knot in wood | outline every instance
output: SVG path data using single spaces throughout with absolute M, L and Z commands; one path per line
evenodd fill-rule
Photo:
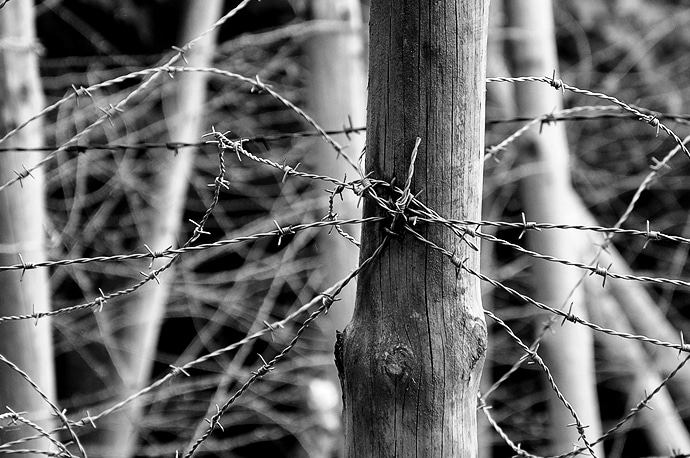
M 390 379 L 395 382 L 408 380 L 411 376 L 412 368 L 412 364 L 414 360 L 414 354 L 406 345 L 398 344 L 383 353 L 383 370 Z

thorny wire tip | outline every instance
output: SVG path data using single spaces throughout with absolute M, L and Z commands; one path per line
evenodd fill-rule
M 564 95 L 565 93 L 565 87 L 564 82 L 560 79 L 556 79 L 555 76 L 555 70 L 554 68 L 552 75 L 549 82 L 550 86 L 554 87 L 557 90 L 561 90 Z

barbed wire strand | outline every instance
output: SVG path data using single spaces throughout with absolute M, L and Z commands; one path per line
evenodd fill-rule
M 649 404 L 653 397 L 661 391 L 668 383 L 685 365 L 690 359 L 690 355 L 687 355 L 677 366 L 674 370 L 667 375 L 658 386 L 643 398 L 637 405 L 630 409 L 627 415 L 620 420 L 613 426 L 590 444 L 592 447 L 602 442 L 613 435 L 622 427 L 645 408 L 651 408 Z M 520 444 L 515 444 L 492 416 L 490 413 L 490 407 L 485 400 L 488 396 L 491 388 L 485 394 L 478 393 L 478 409 L 481 409 L 492 427 L 508 446 L 515 451 L 518 456 L 523 456 L 529 458 L 568 458 L 572 456 L 576 456 L 585 451 L 588 451 L 586 447 L 582 447 L 576 448 L 572 451 L 560 455 L 548 457 L 542 457 L 538 455 L 531 454 L 522 449 Z M 520 363 L 529 357 L 529 356 L 528 354 L 520 358 Z
M 571 115 L 565 115 L 560 111 L 556 111 L 552 113 L 552 121 L 586 121 L 604 119 L 631 119 L 638 120 L 638 116 L 625 112 L 619 108 L 621 112 L 617 113 L 602 113 L 594 115 L 577 114 Z M 659 112 L 639 107 L 635 107 L 640 111 L 649 115 L 653 115 L 660 119 L 664 119 L 684 124 L 690 123 L 690 115 L 686 114 Z M 505 124 L 532 121 L 535 117 L 527 116 L 516 116 L 508 118 L 498 118 L 485 120 L 487 125 Z M 594 110 L 601 109 L 607 111 L 611 108 L 607 106 L 592 106 L 587 107 Z
M 69 97 L 88 95 L 87 90 L 104 87 L 132 78 L 159 74 L 165 72 L 172 76 L 179 71 L 202 71 L 237 79 L 252 85 L 253 90 L 267 93 L 297 113 L 316 129 L 321 136 L 358 171 L 361 178 L 350 183 L 327 177 L 302 172 L 293 167 L 260 158 L 245 151 L 241 143 L 247 139 L 230 140 L 223 134 L 213 130 L 214 142 L 218 144 L 221 171 L 214 184 L 214 198 L 200 223 L 195 223 L 194 235 L 180 248 L 154 252 L 77 259 L 26 263 L 20 258 L 21 264 L 0 267 L 0 270 L 25 270 L 33 268 L 92 262 L 120 261 L 134 259 L 169 257 L 173 258 L 161 268 L 145 274 L 145 280 L 125 290 L 101 297 L 90 303 L 63 309 L 71 312 L 78 308 L 102 306 L 105 301 L 117 295 L 127 294 L 150 280 L 157 280 L 157 275 L 167 269 L 180 255 L 189 251 L 212 248 L 257 239 L 257 234 L 208 244 L 192 245 L 204 232 L 204 227 L 218 201 L 220 188 L 226 186 L 223 153 L 230 150 L 256 161 L 280 170 L 285 174 L 313 180 L 318 179 L 333 183 L 339 190 L 348 189 L 359 195 L 373 198 L 388 216 L 415 217 L 415 222 L 422 221 L 446 226 L 468 243 L 464 236 L 488 237 L 470 226 L 493 225 L 528 230 L 553 229 L 570 229 L 600 232 L 606 235 L 623 234 L 646 237 L 650 240 L 666 240 L 688 244 L 688 239 L 662 234 L 657 231 L 639 231 L 620 229 L 622 222 L 627 218 L 639 199 L 639 195 L 652 180 L 646 178 L 614 229 L 595 226 L 559 225 L 541 223 L 528 223 L 523 219 L 523 223 L 465 222 L 464 226 L 457 221 L 447 220 L 412 196 L 408 185 L 402 190 L 395 188 L 388 183 L 363 175 L 357 163 L 344 154 L 341 146 L 330 138 L 330 134 L 318 126 L 308 115 L 257 78 L 253 79 L 216 69 L 183 67 L 167 65 L 131 73 L 88 88 L 76 89 Z M 198 447 L 220 424 L 221 416 L 254 382 L 267 374 L 283 359 L 299 340 L 306 328 L 319 316 L 328 310 L 344 286 L 382 250 L 387 240 L 387 235 L 383 242 L 369 259 L 364 262 L 331 293 L 323 293 L 315 297 L 310 303 L 321 299 L 322 304 L 305 320 L 288 345 L 275 357 L 261 366 L 209 421 L 210 427 L 195 443 L 186 456 L 191 456 Z M 470 268 L 453 253 L 422 237 L 406 224 L 403 226 L 419 240 L 448 257 L 453 265 L 519 299 L 571 322 L 589 327 L 594 330 L 623 338 L 632 339 L 681 351 L 690 351 L 690 345 L 665 342 L 645 336 L 624 333 L 598 326 L 574 315 L 538 302 Z M 518 78 L 490 78 L 486 82 L 520 82 L 527 81 L 547 83 L 557 89 L 594 97 L 613 103 L 633 116 L 664 132 L 675 140 L 677 145 L 663 160 L 655 165 L 648 177 L 657 173 L 679 150 L 690 156 L 684 144 L 688 139 L 682 141 L 654 115 L 605 94 L 578 89 L 552 77 L 522 77 Z M 578 433 L 585 444 L 580 450 L 592 453 L 591 446 L 613 433 L 640 410 L 686 362 L 690 355 L 662 383 L 653 393 L 638 404 L 637 409 L 621 420 L 620 425 L 610 430 L 596 442 L 590 444 L 584 434 L 584 427 L 572 407 L 558 389 L 548 369 L 536 352 L 536 348 L 527 347 L 501 319 L 489 312 L 484 312 L 493 319 L 539 364 L 549 377 L 551 387 L 573 416 Z M 505 244 L 526 254 L 551 262 L 557 262 L 576 267 L 601 276 L 629 280 L 669 283 L 678 286 L 690 286 L 689 282 L 656 277 L 623 275 L 615 274 L 604 268 L 545 256 L 490 235 L 489 241 Z M 258 235 L 279 237 L 309 228 L 353 224 L 386 219 L 384 217 L 338 221 L 329 217 L 333 214 L 331 200 L 327 220 L 295 226 L 282 227 L 276 223 L 278 229 Z M 171 373 L 132 396 L 101 413 L 99 417 L 87 417 L 75 422 L 70 422 L 62 415 L 64 426 L 58 429 L 69 429 L 71 425 L 83 426 L 110 413 L 159 386 L 162 381 L 185 372 L 186 365 L 182 367 L 174 367 Z M 153 75 L 117 105 L 110 106 L 112 113 L 107 113 L 44 159 L 72 147 L 76 137 L 86 135 L 89 128 L 108 119 L 133 97 L 134 93 L 143 89 L 153 80 Z M 375 191 L 375 186 L 384 186 L 399 194 L 400 198 L 395 201 L 381 199 Z M 18 319 L 37 319 L 43 316 L 52 316 L 53 311 L 13 317 L 0 317 L 0 322 Z M 532 119 L 529 123 L 529 127 L 552 120 L 551 114 Z M 226 347 L 194 360 L 197 364 L 230 349 Z M 570 112 L 557 114 L 566 116 L 585 109 L 577 108 Z M 509 137 L 500 144 L 508 144 L 520 135 Z M 180 49 L 175 58 L 184 58 L 185 49 Z M 411 160 L 409 182 L 414 171 L 414 160 Z M 6 445 L 0 445 L 0 453 L 8 452 Z M 11 184 L 0 185 L 0 191 Z M 233 344 L 233 349 L 246 342 Z M 19 175 L 13 182 L 26 177 Z M 571 452 L 563 456 L 571 456 L 577 452 Z M 265 329 L 261 335 L 274 329 Z M 602 111 L 612 109 L 603 106 Z M 33 167 L 43 165 L 43 161 Z M 26 170 L 29 175 L 32 168 Z M 85 458 L 85 451 L 80 450 Z
M 651 171 L 639 185 L 624 212 L 614 224 L 614 228 L 620 228 L 627 220 L 632 213 L 643 193 L 656 178 L 666 167 L 670 168 L 668 164 L 670 161 L 690 139 L 690 135 L 683 139 L 681 144 L 677 145 L 666 154 L 664 158 L 660 161 L 655 160 L 655 164 L 651 166 Z M 604 239 L 594 256 L 592 263 L 597 262 L 601 255 L 608 247 L 615 233 L 614 231 L 604 234 Z M 662 239 L 658 235 L 659 231 L 651 231 L 649 221 L 647 221 L 647 241 L 644 246 L 646 246 L 649 241 Z M 585 277 L 584 274 L 573 287 L 570 294 L 580 287 L 584 281 Z
M 516 456 L 520 456 L 528 458 L 543 458 L 536 455 L 531 454 L 523 450 L 520 444 L 516 444 L 493 417 L 490 412 L 491 406 L 487 405 L 480 392 L 478 395 L 478 409 L 481 409 L 490 425 L 494 430 L 513 451 L 516 452 Z
M 496 145 L 486 147 L 484 159 L 485 162 L 491 159 L 498 160 L 498 154 L 503 151 L 511 144 L 532 128 L 538 124 L 541 126 L 554 122 L 554 123 L 559 119 L 570 119 L 570 115 L 574 113 L 605 111 L 619 111 L 622 109 L 617 106 L 581 106 L 577 107 L 555 111 L 549 114 L 545 114 L 527 119 L 529 121 Z M 590 116 L 585 119 L 597 119 L 599 116 Z
M 122 262 L 131 260 L 168 258 L 173 255 L 206 250 L 213 248 L 218 248 L 250 241 L 280 236 L 282 231 L 288 231 L 296 233 L 310 229 L 341 225 L 363 224 L 364 223 L 382 221 L 385 217 L 354 218 L 342 220 L 324 220 L 301 224 L 297 224 L 266 231 L 219 241 L 154 251 L 117 255 L 100 256 L 69 259 L 63 259 L 51 261 L 27 262 L 5 266 L 0 266 L 0 272 L 21 270 L 26 271 L 39 268 L 46 268 L 98 262 L 102 263 L 109 262 Z M 55 314 L 23 315 L 15 319 L 32 319 L 55 315 Z M 108 299 L 116 296 L 107 296 Z
M 122 113 L 125 106 L 132 100 L 155 82 L 161 74 L 160 72 L 152 72 L 151 77 L 143 82 L 115 105 L 111 105 L 105 109 L 101 109 L 104 114 L 91 124 L 80 131 L 56 150 L 50 153 L 37 163 L 25 169 L 26 175 L 21 173 L 0 186 L 0 192 L 28 175 L 33 171 L 50 161 L 66 147 L 71 145 L 87 135 L 97 127 L 117 114 Z M 252 0 L 244 0 L 234 8 L 224 15 L 207 30 L 181 47 L 172 47 L 177 52 L 167 61 L 167 66 L 172 65 L 181 59 L 186 61 L 185 54 L 194 44 L 219 27 L 245 7 Z M 0 144 L 31 122 L 60 106 L 59 101 L 21 124 L 0 138 Z M 92 97 L 88 89 L 73 87 L 75 92 L 65 98 L 77 97 L 84 95 Z M 116 79 L 111 81 L 110 85 L 114 84 Z
M 187 371 L 205 362 L 223 355 L 278 329 L 284 328 L 287 324 L 314 307 L 318 303 L 323 304 L 324 298 L 330 298 L 335 297 L 336 291 L 340 291 L 345 287 L 349 277 L 345 277 L 300 307 L 283 318 L 267 324 L 266 327 L 238 341 L 203 355 L 196 359 L 180 366 L 171 366 L 171 371 L 153 383 L 97 414 L 89 414 L 77 421 L 71 422 L 71 425 L 79 427 L 94 426 L 97 421 L 106 416 L 119 410 L 139 398 L 154 390 L 173 378 L 182 375 L 190 375 Z M 0 445 L 0 451 L 5 448 L 38 438 L 40 436 L 33 436 Z M 57 428 L 52 433 L 59 431 L 65 428 Z
M 486 125 L 508 123 L 525 122 L 527 124 L 501 142 L 486 148 L 485 160 L 492 158 L 496 153 L 504 149 L 518 138 L 528 129 L 537 124 L 546 124 L 559 121 L 590 121 L 610 118 L 617 119 L 631 119 L 638 120 L 637 116 L 624 112 L 619 106 L 595 106 L 579 106 L 560 110 L 534 117 L 519 116 L 505 119 L 486 119 Z M 167 149 L 174 152 L 182 148 L 188 148 L 205 146 L 205 142 L 139 142 L 135 143 L 92 143 L 75 145 L 66 147 L 63 151 L 83 153 L 92 150 L 136 150 Z M 263 143 L 295 138 L 322 136 L 320 131 L 299 131 L 288 133 L 242 137 L 246 141 Z M 0 147 L 0 152 L 52 151 L 60 147 L 58 144 L 49 146 L 25 147 L 18 146 Z M 679 122 L 690 122 L 690 115 L 655 112 L 641 108 L 637 108 L 643 112 L 655 116 L 660 119 L 668 119 Z M 324 130 L 328 136 L 340 134 L 348 135 L 352 133 L 360 133 L 366 131 L 365 127 L 345 126 L 341 129 L 333 130 Z M 74 93 L 72 96 L 63 98 L 55 104 L 44 109 L 46 114 L 74 97 Z M 104 82 L 84 89 L 90 91 L 99 88 Z M 583 115 L 576 114 L 588 111 L 595 114 Z M 609 113 L 613 111 L 619 111 L 619 113 Z
M 194 72 L 209 73 L 237 80 L 259 88 L 257 91 L 267 93 L 284 105 L 294 111 L 312 125 L 327 142 L 333 146 L 338 155 L 342 155 L 349 164 L 354 167 L 358 174 L 362 175 L 359 165 L 350 158 L 339 144 L 309 116 L 291 102 L 265 84 L 257 77 L 253 79 L 239 74 L 215 68 L 197 67 L 189 67 L 165 65 L 163 66 L 136 71 L 120 77 L 112 79 L 104 83 L 97 84 L 85 89 L 78 89 L 87 95 L 93 89 L 107 87 L 134 78 L 153 75 L 116 105 L 111 107 L 93 123 L 81 131 L 57 149 L 46 155 L 42 160 L 31 166 L 26 167 L 14 177 L 0 186 L 0 193 L 9 186 L 31 175 L 33 171 L 50 161 L 59 153 L 65 151 L 82 137 L 106 120 L 111 118 L 113 114 L 122 112 L 124 106 L 141 90 L 152 82 L 155 76 L 165 73 L 171 75 L 180 72 Z
M 311 323 L 323 313 L 328 311 L 335 301 L 338 295 L 347 284 L 354 278 L 374 259 L 380 254 L 389 240 L 390 235 L 386 235 L 381 243 L 374 251 L 370 257 L 362 261 L 359 266 L 355 269 L 331 295 L 322 294 L 323 298 L 322 305 L 311 314 L 304 322 L 288 345 L 277 355 L 269 361 L 264 363 L 259 370 L 253 373 L 251 377 L 226 402 L 208 422 L 210 426 L 203 435 L 199 437 L 189 450 L 184 456 L 184 458 L 190 458 L 198 448 L 212 433 L 220 424 L 220 420 L 222 416 L 229 408 L 253 383 L 262 378 L 274 368 L 294 347 Z
M 87 458 L 87 454 L 80 441 L 65 415 L 65 412 L 60 410 L 48 397 L 45 393 L 31 378 L 31 377 L 14 363 L 6 358 L 4 355 L 0 354 L 0 361 L 4 363 L 25 380 L 50 407 L 56 416 L 60 419 L 64 426 L 69 432 L 70 436 L 77 446 L 82 458 Z M 42 433 L 37 437 L 43 437 Z
M 0 454 L 11 455 L 9 454 L 16 455 L 26 455 L 33 454 L 37 455 L 50 456 L 61 457 L 65 456 L 63 452 L 55 452 L 47 450 L 31 449 L 0 449 Z
M 627 415 L 620 420 L 612 427 L 603 434 L 602 436 L 592 443 L 592 445 L 596 445 L 612 435 L 617 431 L 626 423 L 645 408 L 651 408 L 648 404 L 656 394 L 658 394 L 666 385 L 685 365 L 690 359 L 690 355 L 687 355 L 677 366 L 673 371 L 669 373 L 655 389 L 644 397 L 637 405 L 630 409 Z M 580 448 L 567 453 L 550 458 L 567 458 L 578 454 L 584 450 Z
M 507 334 L 526 352 L 533 361 L 539 365 L 542 370 L 546 375 L 551 388 L 561 402 L 566 408 L 576 422 L 572 425 L 576 427 L 579 437 L 583 442 L 591 455 L 596 457 L 591 445 L 587 439 L 584 431 L 586 427 L 581 421 L 573 406 L 569 403 L 558 387 L 548 367 L 541 358 L 536 351 L 534 351 L 521 340 L 504 321 L 488 310 L 484 310 L 484 314 L 493 320 L 504 329 Z M 467 267 L 465 261 L 459 261 L 457 254 L 453 253 L 429 240 L 417 232 L 408 225 L 403 227 L 418 240 L 435 250 L 450 258 L 452 263 L 458 268 L 463 268 L 469 272 L 473 271 L 471 268 Z
M 83 153 L 92 150 L 105 150 L 109 151 L 118 150 L 136 150 L 145 151 L 155 149 L 166 149 L 174 153 L 176 151 L 182 148 L 197 148 L 205 146 L 207 142 L 151 142 L 129 143 L 92 143 L 69 146 L 64 149 L 65 152 L 72 152 Z M 287 133 L 266 135 L 255 135 L 246 137 L 242 137 L 243 142 L 265 143 L 276 142 L 281 140 L 322 136 L 321 132 L 315 131 L 299 131 Z M 24 147 L 15 146 L 5 147 L 0 147 L 0 152 L 15 152 L 52 151 L 60 147 L 58 146 Z M 328 136 L 332 136 L 340 134 L 347 135 L 354 133 L 360 133 L 365 131 L 366 127 L 346 127 L 335 130 L 324 130 Z
M 561 402 L 566 408 L 575 421 L 575 423 L 567 426 L 575 426 L 579 437 L 585 445 L 585 449 L 589 452 L 592 457 L 596 457 L 592 444 L 588 440 L 585 434 L 586 425 L 582 424 L 580 419 L 573 406 L 567 400 L 558 387 L 552 375 L 550 370 L 546 364 L 538 354 L 536 350 L 533 350 L 524 343 L 512 330 L 504 321 L 490 311 L 486 310 L 485 314 L 501 327 L 526 353 L 531 359 L 537 363 L 546 375 L 552 390 Z
M 19 422 L 23 423 L 37 431 L 41 437 L 48 439 L 52 443 L 61 451 L 57 454 L 60 456 L 75 457 L 61 442 L 56 439 L 48 432 L 44 430 L 41 426 L 22 416 L 22 412 L 15 412 L 10 407 L 5 407 L 9 410 L 9 414 L 6 418 L 11 419 L 10 424 L 15 424 Z
M 531 222 L 508 222 L 477 220 L 464 220 L 446 219 L 439 216 L 431 218 L 425 214 L 414 209 L 409 209 L 419 222 L 439 223 L 451 226 L 463 232 L 473 233 L 472 226 L 487 226 L 508 229 L 537 230 L 574 230 L 626 235 L 643 237 L 650 241 L 669 241 L 681 244 L 690 244 L 690 239 L 685 237 L 667 234 L 660 231 L 639 230 L 587 225 L 559 224 Z M 119 255 L 100 256 L 48 261 L 28 262 L 0 266 L 0 272 L 11 271 L 25 271 L 40 268 L 46 268 L 98 262 L 120 262 L 132 260 L 165 258 L 171 255 L 222 247 L 230 245 L 280 235 L 277 229 L 234 238 L 184 247 Z M 359 224 L 381 221 L 386 217 L 369 217 L 340 220 L 333 220 L 327 219 L 320 221 L 289 226 L 292 231 L 297 232 L 309 229 L 331 226 Z M 482 237 L 491 237 L 484 233 L 478 231 L 475 235 Z M 33 315 L 25 315 L 22 319 L 36 319 Z M 288 173 L 302 176 L 300 171 L 291 171 Z M 345 183 L 350 188 L 357 183 Z M 645 281 L 643 277 L 635 277 L 639 281 Z
M 656 116 L 646 113 L 637 108 L 622 101 L 615 97 L 603 93 L 590 91 L 572 86 L 565 83 L 560 79 L 556 79 L 555 74 L 551 77 L 538 77 L 534 76 L 516 77 L 498 77 L 486 79 L 487 84 L 501 82 L 515 83 L 518 82 L 538 82 L 548 84 L 557 90 L 568 91 L 578 94 L 596 98 L 610 102 L 620 107 L 624 110 L 636 116 L 641 121 L 645 122 L 657 130 L 657 135 L 659 130 L 663 131 L 673 139 L 678 144 L 685 155 L 690 158 L 690 153 L 681 140 L 673 131 L 664 124 L 660 122 Z
M 146 253 L 139 253 L 127 255 L 119 255 L 90 258 L 82 258 L 71 260 L 64 260 L 36 263 L 25 263 L 26 270 L 32 268 L 95 262 L 107 262 L 149 258 L 154 259 L 225 246 L 264 238 L 279 237 L 288 233 L 296 233 L 308 229 L 358 223 L 372 222 L 384 220 L 384 216 L 344 220 L 326 221 L 318 221 L 311 223 L 282 227 L 266 232 L 203 244 Z M 0 316 L 0 323 L 9 321 L 34 320 L 80 311 L 85 309 L 102 307 L 108 300 L 132 293 L 148 282 L 155 279 L 161 273 L 169 267 L 168 263 L 165 266 L 149 273 L 146 278 L 125 289 L 105 294 L 92 301 L 51 311 L 35 311 L 30 314 L 7 316 Z M 9 270 L 18 270 L 13 266 L 4 266 Z M 21 263 L 18 268 L 22 269 Z

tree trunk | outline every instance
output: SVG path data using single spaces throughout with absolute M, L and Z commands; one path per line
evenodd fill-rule
M 644 396 L 660 385 L 662 379 L 656 371 L 653 363 L 645 351 L 642 343 L 598 332 L 596 338 L 601 344 L 609 371 L 616 366 L 621 368 L 617 376 L 621 381 L 621 388 L 629 397 L 628 408 L 635 406 Z M 676 407 L 667 389 L 663 388 L 649 403 L 649 407 L 641 410 L 634 425 L 644 430 L 650 445 L 651 452 L 658 455 L 664 455 L 670 450 L 690 450 L 690 436 Z M 602 288 L 598 278 L 593 277 L 586 282 L 591 283 L 587 288 L 593 305 L 590 312 L 597 323 L 621 332 L 632 333 L 633 329 L 618 305 L 611 295 Z M 675 353 L 667 349 L 664 349 L 666 353 Z
M 111 323 L 118 323 L 118 329 L 110 329 L 117 345 L 109 349 L 117 374 L 110 383 L 117 398 L 123 399 L 144 387 L 148 382 L 155 358 L 160 328 L 165 312 L 165 307 L 173 277 L 173 271 L 169 270 L 159 283 L 151 282 L 127 297 L 120 307 L 104 310 L 105 315 L 115 314 L 100 322 L 103 327 L 112 328 Z M 142 241 L 154 252 L 178 245 L 178 235 L 186 201 L 189 178 L 193 168 L 194 149 L 181 148 L 175 156 L 168 151 L 152 152 L 151 168 L 154 182 L 152 195 L 147 196 L 151 204 L 144 228 L 141 232 Z M 165 95 L 163 103 L 171 142 L 198 142 L 205 128 L 202 124 L 206 92 L 207 73 L 184 73 L 175 75 L 170 94 Z M 98 444 L 95 449 L 105 457 L 117 450 L 119 456 L 132 456 L 136 449 L 136 425 L 140 422 L 141 408 L 136 402 L 126 408 L 99 421 L 97 430 L 93 431 L 92 442 Z M 180 42 L 184 44 L 205 32 L 220 16 L 223 2 L 219 0 L 189 0 L 186 5 Z M 209 67 L 215 48 L 216 33 L 211 33 L 194 45 L 185 55 L 189 66 Z
M 327 131 L 341 129 L 350 122 L 355 127 L 365 126 L 366 118 L 366 71 L 363 21 L 360 0 L 310 0 L 311 19 L 332 21 L 339 28 L 316 34 L 306 43 L 306 51 L 309 61 L 310 78 L 307 104 L 314 120 Z M 320 444 L 320 451 L 311 451 L 316 456 L 333 456 L 334 450 L 342 448 L 342 429 L 339 421 L 341 406 L 337 374 L 334 369 L 328 376 L 328 383 L 332 383 L 337 387 L 332 391 L 337 399 L 324 399 L 322 393 L 309 404 L 314 406 L 315 421 L 319 430 L 315 431 L 315 441 Z M 344 278 L 357 266 L 359 248 L 336 232 L 321 231 L 318 241 L 318 246 L 325 273 L 324 284 L 331 285 Z M 355 170 L 326 143 L 320 140 L 305 161 L 316 173 L 341 179 L 346 175 L 352 179 L 357 178 Z M 343 290 L 338 301 L 321 320 L 329 349 L 333 349 L 337 332 L 343 330 L 352 317 L 355 300 L 355 287 L 348 287 Z M 339 219 L 359 218 L 362 211 L 354 194 L 345 192 L 334 200 L 334 211 Z M 363 151 L 365 138 L 363 133 L 354 133 L 337 139 L 346 141 L 349 157 L 356 159 Z M 360 240 L 360 231 L 356 224 L 343 229 L 356 239 Z M 314 380 L 317 385 L 324 381 Z
M 471 457 L 477 454 L 476 423 L 476 398 L 486 347 L 486 328 L 483 317 L 479 281 L 463 272 L 458 276 L 451 262 L 399 226 L 393 226 L 401 235 L 392 239 L 359 276 L 355 313 L 342 338 L 342 348 L 335 358 L 342 363 L 341 378 L 344 395 L 344 419 L 347 456 L 456 456 Z M 390 181 L 395 177 L 401 188 L 406 181 L 416 137 L 421 137 L 410 189 L 413 194 L 422 192 L 419 198 L 446 218 L 480 218 L 483 151 L 486 47 L 488 1 L 373 0 L 370 22 L 370 62 L 366 170 L 376 179 Z M 455 253 L 469 268 L 478 269 L 479 253 L 439 225 L 417 224 L 414 229 L 427 239 Z M 360 260 L 368 259 L 389 235 L 384 230 L 392 225 L 390 221 L 364 225 Z M 384 214 L 374 201 L 365 197 L 364 216 Z M 387 187 L 377 186 L 375 191 L 384 197 L 398 198 L 400 194 L 388 195 Z
M 680 335 L 656 304 L 643 284 L 638 282 L 612 279 L 606 282 L 606 291 L 601 299 L 594 293 L 587 293 L 594 298 L 587 302 L 591 314 L 601 314 L 609 317 L 608 321 L 595 319 L 598 324 L 628 333 L 645 335 L 662 340 L 674 342 L 680 340 Z M 614 337 L 607 336 L 601 338 L 605 350 L 621 358 L 630 358 L 634 362 L 626 364 L 636 373 L 629 389 L 631 396 L 643 397 L 644 389 L 648 392 L 658 385 L 658 381 L 673 371 L 679 363 L 678 353 L 651 345 L 641 346 L 646 353 L 639 356 L 638 343 Z M 656 453 L 663 454 L 663 431 L 667 431 L 667 449 L 684 450 L 688 448 L 683 445 L 689 442 L 688 431 L 680 432 L 683 421 L 677 419 L 678 411 L 667 399 L 668 392 L 664 389 L 659 402 L 655 399 L 649 404 L 655 410 L 651 413 L 644 409 L 648 419 L 643 426 L 653 447 L 658 447 Z M 606 251 L 591 249 L 591 255 L 598 254 L 600 265 L 612 265 L 615 272 L 624 275 L 634 275 L 633 271 L 613 245 L 610 243 Z M 690 373 L 682 369 L 667 384 L 677 406 L 689 405 Z M 578 215 L 579 224 L 594 226 L 600 225 L 578 196 L 573 192 L 567 206 Z M 637 347 L 622 353 L 614 346 L 614 340 L 624 342 L 625 345 Z M 590 246 L 593 247 L 601 244 L 603 238 L 599 235 L 590 234 Z M 592 277 L 587 279 L 587 284 L 596 279 Z M 664 409 L 669 409 L 670 413 L 663 415 Z
M 0 39 L 6 46 L 0 50 L 0 137 L 42 109 L 44 103 L 39 77 L 32 1 L 9 2 L 0 12 Z M 47 259 L 45 247 L 45 231 L 46 217 L 43 172 L 39 169 L 0 193 L 0 265 L 13 265 L 21 262 L 20 255 L 26 263 Z M 0 353 L 25 371 L 50 399 L 55 401 L 54 368 L 50 319 L 44 317 L 37 324 L 26 320 L 3 323 L 0 327 Z M 0 317 L 50 311 L 48 273 L 46 269 L 6 272 L 0 275 Z M 53 421 L 45 422 L 53 412 L 28 383 L 8 367 L 0 363 L 0 409 L 5 412 L 5 405 L 17 412 L 28 412 L 23 415 L 49 429 Z M 30 166 L 43 159 L 40 152 L 2 152 L 0 156 L 0 181 L 4 183 L 16 177 L 15 173 L 25 174 L 24 166 Z M 33 147 L 43 146 L 42 124 L 38 119 L 4 142 L 2 146 Z M 0 429 L 0 444 L 37 433 L 33 430 L 20 424 L 16 427 Z M 23 448 L 49 449 L 50 443 L 45 440 L 23 444 Z
M 569 163 L 569 150 L 563 124 L 541 126 L 539 133 L 531 131 L 521 153 L 521 160 L 532 166 L 532 173 L 521 182 L 521 200 L 527 219 L 541 222 L 560 223 L 578 223 L 577 216 L 566 204 L 572 190 Z M 588 427 L 586 432 L 589 437 L 598 437 L 602 431 L 596 389 L 592 330 L 570 323 L 561 326 L 552 326 L 543 339 L 544 358 L 562 392 Z M 509 26 L 515 35 L 511 48 L 514 75 L 549 75 L 558 68 L 552 7 L 551 0 L 510 0 L 505 3 Z M 548 304 L 566 307 L 573 303 L 573 313 L 586 317 L 585 297 L 582 288 L 574 289 L 580 280 L 582 273 L 576 269 L 545 261 L 536 261 L 532 268 L 532 274 L 535 299 Z M 534 251 L 564 259 L 583 261 L 586 253 L 583 236 L 574 239 L 566 231 L 546 231 L 528 234 L 528 246 Z M 525 84 L 515 88 L 518 116 L 540 116 L 562 107 L 562 93 L 542 84 Z M 568 452 L 579 435 L 570 425 L 574 419 L 555 394 L 549 398 L 549 437 L 551 444 L 550 455 Z M 539 314 L 539 329 L 551 319 L 550 315 Z M 602 456 L 603 449 L 599 447 L 596 451 L 598 456 Z
M 342 30 L 325 32 L 314 36 L 307 44 L 311 76 L 309 83 L 308 105 L 315 121 L 326 130 L 336 130 L 348 125 L 348 116 L 355 127 L 364 126 L 366 119 L 366 72 L 364 58 L 363 25 L 359 0 L 312 0 L 311 9 L 313 19 L 323 19 L 341 22 Z M 336 233 L 324 232 L 325 236 L 319 239 L 319 249 L 325 260 L 339 259 L 339 262 L 325 262 L 326 275 L 325 284 L 330 285 L 346 277 L 357 265 L 358 250 L 356 246 Z M 316 172 L 341 179 L 346 175 L 352 179 L 357 179 L 355 170 L 329 146 L 322 142 L 308 160 Z M 354 307 L 355 297 L 354 288 L 346 288 L 341 294 L 340 301 L 331 308 L 325 320 L 335 343 L 335 330 L 342 330 L 351 319 Z M 343 193 L 342 198 L 335 198 L 335 211 L 340 219 L 356 218 L 361 216 L 361 209 L 357 205 L 357 198 L 350 193 Z M 364 147 L 364 134 L 349 134 L 347 153 L 353 158 L 358 158 Z M 359 239 L 358 226 L 353 225 L 346 228 L 350 234 Z

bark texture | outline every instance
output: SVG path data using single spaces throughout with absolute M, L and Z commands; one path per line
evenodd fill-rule
M 461 271 L 459 276 L 449 260 L 398 227 L 402 235 L 391 240 L 376 259 L 359 276 L 354 320 L 346 328 L 341 352 L 347 456 L 470 456 L 477 455 L 476 428 L 476 396 L 486 348 L 486 333 L 478 280 Z M 446 218 L 480 218 L 484 117 L 486 46 L 488 1 L 373 0 L 370 19 L 370 59 L 366 170 L 373 178 L 405 184 L 416 137 L 421 137 L 411 189 L 412 193 L 422 192 L 419 198 Z M 453 251 L 473 269 L 479 269 L 479 254 L 440 225 L 417 224 L 414 229 L 428 239 Z M 386 236 L 387 222 L 364 225 L 360 261 L 369 258 Z M 375 203 L 365 198 L 364 216 L 383 214 Z M 385 187 L 376 188 L 386 199 Z

